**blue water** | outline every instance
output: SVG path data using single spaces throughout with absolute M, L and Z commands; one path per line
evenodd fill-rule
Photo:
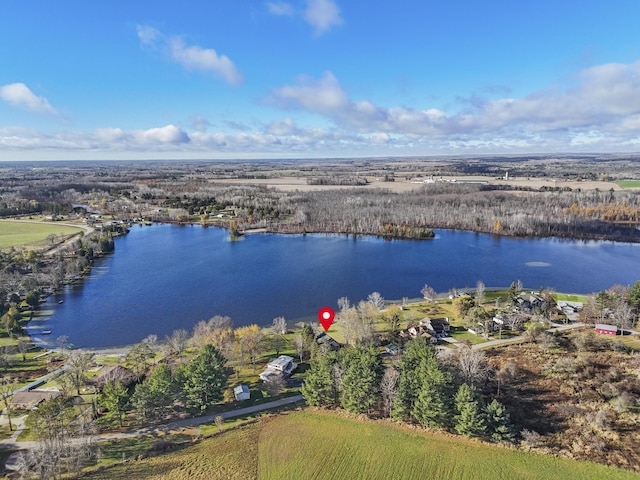
M 640 278 L 640 245 L 606 242 L 547 239 L 514 239 L 457 231 L 437 231 L 436 239 L 427 241 L 386 241 L 372 237 L 354 239 L 343 235 L 294 235 L 252 234 L 232 243 L 224 230 L 194 226 L 153 225 L 133 228 L 128 235 L 116 239 L 115 254 L 97 262 L 90 276 L 79 285 L 68 287 L 62 295 L 50 298 L 48 307 L 56 310 L 49 320 L 34 327 L 52 330 L 52 335 L 39 340 L 52 342 L 63 334 L 78 347 L 102 347 L 132 344 L 154 332 L 161 338 L 179 328 L 191 329 L 198 321 L 218 314 L 230 316 L 236 326 L 251 324 L 268 325 L 275 316 L 283 316 L 290 322 L 312 319 L 323 305 L 335 307 L 338 297 L 347 296 L 355 303 L 378 290 L 386 299 L 416 298 L 425 282 L 441 293 L 453 287 L 474 287 L 479 279 L 489 286 L 506 286 L 519 278 L 527 288 L 549 287 L 562 292 L 588 293 L 607 288 L 614 284 L 631 284 Z

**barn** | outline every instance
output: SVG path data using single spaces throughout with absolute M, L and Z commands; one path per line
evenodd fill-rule
M 618 330 L 617 326 L 613 325 L 605 324 L 596 324 L 595 327 L 595 332 L 597 333 L 609 335 L 613 335 L 613 336 L 617 335 Z

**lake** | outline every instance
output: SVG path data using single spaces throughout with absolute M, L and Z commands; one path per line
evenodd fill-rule
M 489 287 L 507 286 L 519 278 L 528 289 L 547 287 L 563 292 L 590 293 L 607 288 L 614 284 L 631 284 L 640 278 L 640 245 L 606 242 L 551 239 L 513 239 L 469 232 L 437 230 L 435 239 L 420 241 L 397 240 L 387 241 L 373 237 L 354 238 L 341 235 L 297 235 L 251 234 L 232 242 L 225 230 L 195 226 L 153 225 L 133 227 L 128 235 L 115 239 L 115 254 L 97 261 L 90 275 L 78 285 L 67 286 L 62 294 L 50 297 L 42 309 L 53 309 L 54 313 L 45 322 L 33 322 L 30 331 L 40 343 L 52 342 L 62 334 L 78 347 L 107 347 L 133 344 L 154 332 L 161 338 L 180 328 L 190 330 L 199 321 L 217 315 L 229 315 L 237 326 L 252 324 L 269 325 L 274 317 L 283 316 L 290 322 L 315 319 L 318 309 L 324 306 L 336 307 L 337 298 L 346 296 L 354 303 L 376 290 L 387 299 L 416 298 L 425 282 L 441 293 L 453 288 L 474 287 L 479 279 Z M 39 329 L 52 330 L 50 337 L 36 335 Z

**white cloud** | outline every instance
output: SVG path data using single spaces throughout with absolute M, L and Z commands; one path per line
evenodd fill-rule
M 324 33 L 332 27 L 342 23 L 342 19 L 340 15 L 340 10 L 333 0 L 307 0 L 307 8 L 304 13 L 304 17 L 307 22 L 314 27 L 317 35 Z
M 57 114 L 55 107 L 54 109 L 45 97 L 35 95 L 24 83 L 12 83 L 0 87 L 0 96 L 4 101 L 13 106 L 25 110 L 40 113 Z
M 209 73 L 231 85 L 237 85 L 243 82 L 243 78 L 233 62 L 225 55 L 219 55 L 214 49 L 201 47 L 197 45 L 186 45 L 183 39 L 177 36 L 166 36 L 153 27 L 142 25 L 137 25 L 137 35 L 142 45 L 159 49 L 171 60 L 188 70 Z
M 162 34 L 158 30 L 153 27 L 144 25 L 137 25 L 136 29 L 139 40 L 145 45 L 152 45 L 162 37 Z
M 616 132 L 637 130 L 640 119 L 640 61 L 632 64 L 610 64 L 593 67 L 577 73 L 575 84 L 565 88 L 555 85 L 520 98 L 506 98 L 484 101 L 474 98 L 464 110 L 450 114 L 436 108 L 422 110 L 403 107 L 380 107 L 367 100 L 352 100 L 331 72 L 326 72 L 318 79 L 301 75 L 293 84 L 273 89 L 267 97 L 266 102 L 281 108 L 309 111 L 326 117 L 340 127 L 371 133 L 379 132 L 436 136 L 457 135 L 482 135 L 488 133 L 501 137 L 517 136 L 526 131 L 527 135 L 559 133 L 573 135 L 581 134 L 573 144 L 584 144 L 594 131 L 610 135 Z
M 295 13 L 293 8 L 290 4 L 283 2 L 268 2 L 267 5 L 269 12 L 275 15 L 280 16 L 291 16 Z
M 290 3 L 284 2 L 267 2 L 267 7 L 270 13 L 279 16 L 300 16 L 310 25 L 314 28 L 316 35 L 321 35 L 329 30 L 333 27 L 343 23 L 340 10 L 334 0 L 306 0 L 306 7 L 302 10 L 296 10 Z

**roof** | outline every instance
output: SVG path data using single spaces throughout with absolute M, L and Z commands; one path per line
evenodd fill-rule
M 279 370 L 283 370 L 289 363 L 293 361 L 293 358 L 289 356 L 283 355 L 280 356 L 274 360 L 270 361 L 267 368 L 271 368 Z
M 234 388 L 234 394 L 237 395 L 244 393 L 250 393 L 250 390 L 248 386 L 246 385 L 239 385 Z
M 596 324 L 595 327 L 596 330 L 600 330 L 615 331 L 617 332 L 618 328 L 617 326 L 608 324 Z
M 33 408 L 43 402 L 56 398 L 62 394 L 58 391 L 48 390 L 31 390 L 27 391 L 16 392 L 12 399 L 11 403 L 14 407 Z
M 136 377 L 134 373 L 127 368 L 120 365 L 116 365 L 103 368 L 101 372 L 92 380 L 96 387 L 103 388 L 107 382 L 119 380 L 124 386 L 128 386 L 136 381 Z

